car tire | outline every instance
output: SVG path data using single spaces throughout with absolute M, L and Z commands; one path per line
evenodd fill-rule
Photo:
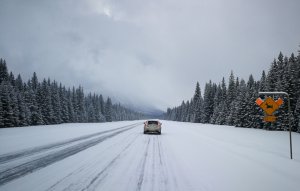
M 161 133 L 161 131 L 158 131 L 159 136 Z

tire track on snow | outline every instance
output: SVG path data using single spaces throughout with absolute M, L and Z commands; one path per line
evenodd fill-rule
M 80 191 L 83 191 L 90 190 L 90 189 L 93 185 L 94 188 L 91 190 L 96 190 L 94 189 L 104 180 L 107 175 L 109 170 L 113 167 L 116 162 L 121 159 L 121 155 L 125 153 L 129 148 L 136 140 L 138 136 L 137 134 L 135 137 L 122 151 L 115 157 L 99 172 L 90 182 L 85 188 Z
M 137 189 L 135 190 L 140 191 L 143 183 L 144 178 L 144 174 L 145 170 L 146 162 L 148 154 L 150 139 L 149 137 L 146 147 L 142 160 L 141 170 L 138 181 L 137 185 Z
M 80 141 L 82 141 L 88 139 L 107 133 L 117 131 L 121 129 L 127 128 L 132 126 L 136 126 L 142 123 L 136 123 L 134 124 L 128 125 L 113 129 L 100 132 L 82 136 L 65 141 L 63 141 L 56 143 L 46 145 L 23 150 L 21 151 L 0 155 L 0 164 L 3 164 L 11 161 L 14 160 L 39 153 L 53 149 L 65 146 L 66 145 Z
M 56 152 L 28 162 L 22 164 L 12 168 L 0 172 L 0 186 L 9 182 L 16 179 L 31 173 L 42 168 L 71 156 L 102 142 L 119 134 L 129 130 L 137 126 L 136 124 L 135 126 L 131 125 L 132 127 L 127 128 L 101 137 L 95 138 L 79 144 L 72 146 L 69 147 Z

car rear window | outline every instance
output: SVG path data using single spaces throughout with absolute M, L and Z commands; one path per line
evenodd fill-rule
M 148 125 L 153 124 L 158 125 L 158 121 L 148 121 Z

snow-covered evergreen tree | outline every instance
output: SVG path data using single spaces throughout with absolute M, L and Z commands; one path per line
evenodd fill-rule
M 266 76 L 265 72 L 263 69 L 262 75 L 260 80 L 259 89 L 260 92 L 264 92 L 267 91 Z
M 217 120 L 219 113 L 220 115 L 220 107 L 219 107 L 222 100 L 222 92 L 221 85 L 219 84 L 216 89 L 216 90 L 213 100 L 214 98 L 213 105 L 213 114 L 211 118 L 210 123 L 215 124 L 216 124 L 216 118 Z
M 25 96 L 24 98 L 28 108 L 29 108 L 28 114 L 28 118 L 27 116 L 30 125 L 40 125 L 44 124 L 44 123 L 40 108 L 39 109 L 39 105 L 37 101 L 36 94 L 32 88 L 31 82 L 29 80 L 28 85 L 29 86 L 25 86 L 25 90 L 24 92 Z
M 38 100 L 39 106 L 41 110 L 42 116 L 44 123 L 48 125 L 51 124 L 55 124 L 54 113 L 52 102 L 51 94 L 51 90 L 49 84 L 45 78 L 40 86 L 38 86 L 37 91 Z
M 219 113 L 216 119 L 216 122 L 215 123 L 220 125 L 224 125 L 226 121 L 227 111 L 226 101 L 224 100 L 222 100 L 219 105 L 218 108 L 219 106 L 219 111 L 218 111 Z
M 12 87 L 15 87 L 16 86 L 14 74 L 11 72 L 10 73 L 8 77 L 8 81 Z
M 19 93 L 17 93 L 17 100 L 18 104 L 17 102 L 19 113 L 18 118 L 19 124 L 17 125 L 22 126 L 26 126 L 30 123 L 27 122 L 29 122 L 28 117 L 29 113 L 28 115 L 28 109 L 23 96 L 24 96 L 23 94 Z
M 8 81 L 9 74 L 8 71 L 6 63 L 6 61 L 1 58 L 0 59 L 0 84 L 4 81 Z
M 96 112 L 95 107 L 93 101 L 93 99 L 91 93 L 89 93 L 85 100 L 87 115 L 87 122 L 96 122 Z
M 246 84 L 244 80 L 243 79 L 240 81 L 240 85 L 238 89 L 238 95 L 236 101 L 236 106 L 235 104 L 236 109 L 236 113 L 233 115 L 235 116 L 234 121 L 235 126 L 241 127 L 245 127 L 246 125 L 247 110 L 246 108 L 247 104 L 246 95 L 248 90 Z
M 69 88 L 67 92 L 67 100 L 68 110 L 69 122 L 77 122 L 77 115 L 74 114 L 76 113 L 74 109 L 75 109 L 74 104 L 73 106 L 74 102 L 74 94 L 73 92 L 75 91 L 72 92 L 70 88 Z
M 11 99 L 11 90 L 12 88 L 9 82 L 7 81 L 2 81 L 0 85 L 0 96 L 2 104 L 3 112 L 3 122 L 5 127 L 13 127 L 17 125 L 16 122 L 17 122 L 16 115 L 16 114 L 13 109 L 15 109 L 15 104 L 18 104 L 13 102 L 15 102 L 15 100 Z
M 225 81 L 225 80 L 224 76 L 222 79 L 221 86 L 221 98 L 218 108 L 219 106 L 219 113 L 216 119 L 216 124 L 217 124 L 221 125 L 226 124 L 226 115 L 227 117 L 228 108 L 226 104 L 227 104 L 226 99 L 227 101 L 227 89 Z
M 80 86 L 77 90 L 76 88 L 77 100 L 77 105 L 78 107 L 77 114 L 79 122 L 85 122 L 87 121 L 86 117 L 87 118 L 85 107 L 85 102 L 83 88 Z
M 254 79 L 252 75 L 250 75 L 247 83 L 247 87 L 246 100 L 245 99 L 246 105 L 246 122 L 245 127 L 250 127 L 250 128 L 254 126 L 255 127 L 254 123 L 256 122 L 257 118 L 257 110 L 259 110 L 259 109 L 256 104 L 255 101 L 257 99 L 258 95 L 258 93 L 256 89 L 256 85 Z
M 56 81 L 55 81 L 51 83 L 50 88 L 51 100 L 54 114 L 53 117 L 54 124 L 59 124 L 63 122 L 62 118 L 62 110 L 61 97 L 60 97 L 58 85 Z
M 231 71 L 231 75 L 230 73 L 228 88 L 226 94 L 226 98 L 227 106 L 231 106 L 229 105 L 235 100 L 236 96 L 236 91 L 235 80 L 234 76 L 233 71 Z M 229 110 L 231 109 L 229 108 L 228 108 Z
M 202 119 L 203 123 L 209 123 L 211 118 L 213 114 L 214 98 L 213 86 L 211 81 L 208 82 L 210 83 L 206 83 L 205 88 L 204 95 L 203 108 Z
M 105 105 L 105 117 L 107 122 L 111 122 L 112 120 L 112 103 L 110 98 L 108 97 L 106 102 Z
M 193 109 L 194 122 L 197 123 L 201 123 L 202 121 L 202 114 L 203 110 L 202 109 L 203 103 L 203 99 L 201 95 L 201 91 L 200 87 L 199 82 L 197 82 L 195 92 L 193 99 L 193 104 L 194 102 Z
M 38 79 L 36 73 L 37 72 L 34 72 L 32 77 L 31 80 L 31 86 L 33 91 L 36 92 L 39 85 Z
M 271 67 L 268 73 L 266 80 L 267 88 L 266 86 L 267 91 L 276 91 L 277 79 L 277 75 L 278 65 L 275 59 L 274 60 L 271 65 Z
M 300 122 L 299 118 L 300 108 L 300 96 L 297 101 L 297 102 L 294 112 L 296 114 L 298 114 L 298 118 L 295 118 L 295 126 L 297 130 L 297 132 L 299 132 L 300 134 Z
M 71 97 L 73 109 L 72 108 L 73 114 L 72 116 L 73 122 L 80 122 L 79 115 L 78 117 L 79 109 L 78 100 L 78 96 L 76 92 L 75 87 L 73 87 L 72 90 L 72 97 Z
M 237 78 L 234 82 L 234 78 L 233 73 L 232 71 L 230 77 L 229 81 L 229 85 L 227 93 L 227 100 L 228 114 L 226 117 L 226 124 L 229 125 L 235 125 L 234 120 L 236 116 L 237 104 L 236 106 L 238 94 L 239 83 L 239 79 Z
M 0 92 L 0 128 L 3 127 L 4 127 L 4 113 L 2 100 L 1 96 L 2 96 Z M 1 89 L 1 84 L 0 86 L 0 91 Z
M 63 85 L 61 83 L 59 86 L 59 98 L 61 101 L 61 119 L 63 123 L 71 122 L 70 121 L 69 111 L 68 104 L 68 100 L 67 93 L 65 87 L 61 86 Z
M 19 93 L 23 93 L 24 91 L 24 86 L 23 81 L 20 74 L 19 74 L 16 79 L 15 82 L 15 88 Z

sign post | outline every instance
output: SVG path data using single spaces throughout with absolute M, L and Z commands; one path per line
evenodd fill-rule
M 273 122 L 276 121 L 276 117 L 273 115 L 272 115 L 279 107 L 283 102 L 280 98 L 276 101 L 275 101 L 270 97 L 269 97 L 264 101 L 259 98 L 256 101 L 257 105 L 258 105 L 266 112 L 267 116 L 265 116 L 264 120 L 269 122 Z M 289 94 L 285 92 L 259 92 L 259 95 L 283 95 L 287 96 L 288 101 L 288 105 L 289 123 L 289 129 L 290 147 L 290 158 L 293 159 L 292 150 L 292 145 L 291 126 L 291 116 L 290 101 Z

